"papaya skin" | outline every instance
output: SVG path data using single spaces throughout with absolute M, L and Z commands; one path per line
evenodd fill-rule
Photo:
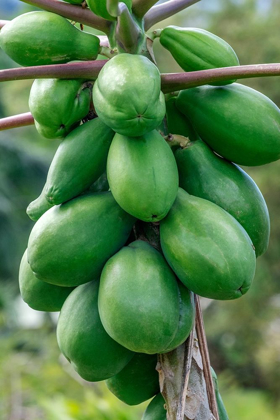
M 111 145 L 108 156 L 107 167 L 107 175 L 110 188 L 114 197 L 120 206 L 126 211 L 137 218 L 147 222 L 151 221 L 153 222 L 161 220 L 169 211 L 176 197 L 178 189 L 178 173 L 175 159 L 171 149 L 160 134 L 155 130 L 143 136 L 135 138 L 116 134 Z
M 83 61 L 96 59 L 100 50 L 100 42 L 98 37 L 81 31 L 74 26 L 66 19 L 54 13 L 39 11 L 34 11 L 19 16 L 8 23 L 1 29 L 0 36 L 0 46 L 11 59 L 23 66 L 32 66 L 52 64 L 66 63 L 70 61 L 79 60 Z
M 179 174 L 180 183 L 180 187 L 192 195 L 206 199 L 220 206 L 235 218 L 243 227 L 251 238 L 255 248 L 256 256 L 260 256 L 267 250 L 269 241 L 270 231 L 270 221 L 267 206 L 263 197 L 259 189 L 251 177 L 244 171 L 236 165 L 229 162 L 213 153 L 211 149 L 200 139 L 191 143 L 184 149 L 178 149 L 175 153 Z
M 97 303 L 98 295 L 99 281 L 95 281 L 79 286 L 69 295 L 62 308 L 58 322 L 57 331 L 57 338 L 59 347 L 61 351 L 70 362 L 82 378 L 88 381 L 101 381 L 115 375 L 123 369 L 131 359 L 134 354 L 117 343 L 107 334 L 103 327 L 99 316 Z
M 99 74 L 98 78 L 93 87 L 93 101 L 97 115 L 109 126 L 117 133 L 133 137 L 141 136 L 157 128 L 161 123 L 165 114 L 165 105 L 164 96 L 161 90 L 161 80 L 158 68 L 147 58 L 141 55 L 133 55 L 124 53 L 116 56 L 107 62 Z
M 241 225 L 230 215 L 218 206 L 206 200 L 190 195 L 179 187 L 177 198 L 167 217 L 161 222 L 160 227 L 161 244 L 164 255 L 170 266 L 184 285 L 198 295 L 209 298 L 221 300 L 227 300 L 239 298 L 248 291 L 254 276 L 256 264 L 256 258 L 252 243 L 248 235 Z
M 239 61 L 237 55 L 229 44 L 219 37 L 205 30 L 198 28 L 183 28 L 175 26 L 168 26 L 161 31 L 160 38 L 160 42 L 172 55 L 175 60 L 185 72 L 194 71 L 205 70 L 224 67 L 239 66 Z M 222 85 L 232 83 L 236 80 L 232 80 L 230 81 L 213 83 L 213 85 Z
M 66 299 L 73 290 L 73 288 L 63 287 L 48 284 L 40 280 L 35 276 L 30 267 L 27 260 L 27 249 L 22 258 L 19 271 L 19 286 L 21 295 L 23 300 L 33 309 L 39 311 L 55 312 L 61 310 L 62 306 Z
M 176 96 L 166 99 L 166 118 L 168 130 L 169 134 L 181 135 L 192 140 L 197 140 L 198 136 L 188 120 L 185 115 L 180 112 L 176 105 Z
M 74 128 L 79 125 L 81 120 L 90 112 L 91 90 L 88 84 L 84 84 L 81 80 L 40 79 L 36 79 L 32 85 L 29 98 L 29 108 L 35 120 L 35 125 L 37 130 L 43 137 L 52 139 L 59 138 L 63 138 Z
M 116 18 L 110 15 L 107 10 L 106 4 L 106 0 L 87 0 L 88 7 L 89 7 L 92 12 L 101 17 L 108 20 L 116 20 Z M 129 9 L 130 10 L 131 10 L 132 2 L 131 0 L 123 0 L 123 3 L 125 3 Z
M 157 360 L 157 355 L 149 355 L 138 353 L 133 356 L 133 357 L 129 363 L 125 366 L 123 370 L 116 375 L 106 381 L 106 384 L 109 390 L 120 400 L 129 405 L 137 405 L 151 398 L 159 392 L 159 376 L 156 370 Z
M 54 206 L 47 200 L 43 190 L 39 197 L 33 201 L 29 204 L 26 210 L 26 212 L 30 219 L 36 222 L 44 213 Z
M 226 159 L 235 163 L 247 166 L 255 166 L 267 164 L 280 158 L 280 110 L 268 97 L 248 87 L 235 83 L 224 87 L 205 86 L 181 91 L 176 102 L 178 109 L 187 116 L 200 136 L 213 150 Z
M 135 219 L 123 211 L 114 200 L 112 194 L 108 192 L 104 193 L 88 193 L 59 206 L 54 206 L 43 215 L 36 223 L 31 232 L 28 244 L 28 261 L 33 271 L 38 278 L 49 283 L 67 287 L 76 286 L 90 281 L 99 278 L 102 269 L 107 260 L 113 255 L 125 244 L 134 223 Z
M 140 353 L 153 354 L 164 351 L 174 338 L 178 329 L 180 310 L 179 293 L 176 278 L 161 254 L 146 242 L 138 240 L 123 248 L 107 262 L 102 272 L 100 284 L 99 298 L 98 302 L 100 317 L 105 329 L 112 338 L 128 349 Z
M 158 394 L 158 395 L 154 397 L 152 401 L 149 404 L 142 418 L 142 420 L 166 420 L 167 416 L 167 412 L 164 407 L 165 403 L 165 401 L 161 393 Z

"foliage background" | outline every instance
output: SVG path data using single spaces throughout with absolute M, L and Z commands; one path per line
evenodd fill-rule
M 0 418 L 4 420 L 135 420 L 140 419 L 147 403 L 137 407 L 127 407 L 107 392 L 105 384 L 84 385 L 73 373 L 61 357 L 55 339 L 56 315 L 42 314 L 31 310 L 22 301 L 18 294 L 17 276 L 20 259 L 25 249 L 29 233 L 33 224 L 24 213 L 27 205 L 38 196 L 44 183 L 47 168 L 59 142 L 41 139 L 33 127 L 29 127 L 0 133 Z M 206 329 L 210 348 L 212 364 L 219 376 L 221 392 L 231 420 L 269 420 L 280 418 L 280 258 L 280 220 L 279 216 L 280 198 L 280 162 L 260 167 L 246 169 L 260 187 L 270 210 L 272 231 L 269 251 L 258 260 L 257 274 L 252 288 L 246 296 L 239 300 L 231 302 L 204 301 Z M 171 24 L 204 28 L 211 31 L 229 42 L 238 54 L 241 64 L 280 62 L 279 26 L 280 14 L 279 0 L 203 0 L 197 5 L 157 26 L 161 27 Z M 28 111 L 28 94 L 32 81 L 0 83 L 0 117 Z M 280 86 L 279 77 L 247 80 L 247 84 L 267 95 L 280 107 Z M 0 4 L 0 19 L 10 19 L 18 14 L 35 9 L 14 0 L 9 0 Z M 154 49 L 161 72 L 181 71 L 172 58 L 157 42 Z M 0 51 L 0 69 L 15 67 L 14 63 Z

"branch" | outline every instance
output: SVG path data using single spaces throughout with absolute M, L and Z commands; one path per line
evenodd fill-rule
M 121 43 L 121 47 L 127 52 L 131 53 L 135 52 L 135 48 L 137 48 L 138 41 L 140 36 L 141 36 L 141 32 L 140 28 L 134 20 L 127 7 L 125 3 L 121 2 L 118 7 L 118 19 L 116 31 L 116 35 L 117 41 Z
M 0 20 L 0 29 L 6 25 L 4 24 L 6 24 L 10 21 L 4 20 Z
M 64 64 L 50 65 L 41 66 L 23 67 L 4 70 L 0 70 L 0 82 L 10 81 L 15 80 L 19 80 L 48 78 L 71 79 L 76 79 L 95 80 L 98 76 L 99 72 L 107 61 L 105 60 L 97 60 L 99 61 L 76 62 Z
M 212 378 L 210 360 L 207 343 L 202 313 L 200 303 L 200 299 L 196 294 L 196 328 L 199 345 L 201 353 L 202 360 L 205 380 L 206 384 L 209 406 L 216 420 L 219 420 L 219 416 L 216 399 L 215 392 L 214 384 Z
M 88 9 L 85 9 L 78 5 L 73 5 L 56 0 L 20 0 L 23 2 L 31 5 L 36 6 L 47 11 L 56 13 L 62 16 L 67 18 L 97 29 L 109 35 L 111 24 L 110 22 L 96 15 Z
M 34 119 L 30 112 L 26 113 L 25 113 L 5 118 L 1 119 L 0 120 L 0 131 L 6 130 L 14 128 L 27 126 L 35 124 L 34 123 Z
M 151 9 L 153 5 L 157 3 L 158 0 L 133 0 L 133 5 L 132 9 L 134 13 L 137 17 L 141 18 L 147 13 L 149 9 Z
M 187 72 L 168 74 L 162 74 L 162 89 L 164 93 L 170 93 L 176 91 L 199 86 L 215 82 L 224 81 L 235 79 L 243 79 L 259 77 L 280 76 L 280 62 L 275 64 L 264 64 L 240 66 L 223 68 L 191 72 Z
M 149 30 L 152 26 L 161 21 L 168 18 L 196 3 L 201 0 L 170 0 L 165 3 L 155 6 L 146 14 L 144 19 L 145 23 L 145 31 Z M 140 2 L 142 0 L 137 0 Z

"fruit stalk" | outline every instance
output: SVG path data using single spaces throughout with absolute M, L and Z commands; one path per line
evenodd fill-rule
M 135 53 L 137 49 L 139 41 L 141 37 L 141 30 L 139 26 L 133 18 L 130 12 L 125 3 L 121 3 L 118 7 L 118 20 L 116 30 L 116 38 L 119 45 L 125 52 L 131 53 Z
M 146 14 L 145 19 L 145 31 L 149 30 L 152 26 L 161 21 L 170 17 L 183 10 L 200 1 L 201 0 L 170 0 L 165 3 L 155 6 Z M 140 2 L 142 0 L 139 0 L 139 4 Z
M 110 32 L 111 22 L 108 21 L 96 15 L 88 9 L 66 3 L 56 0 L 20 0 L 23 2 L 40 8 L 47 11 L 56 13 L 62 16 L 102 31 L 107 34 Z
M 0 119 L 0 131 L 1 131 L 18 127 L 28 126 L 34 124 L 34 119 L 31 113 L 27 112 L 28 113 L 25 113 Z

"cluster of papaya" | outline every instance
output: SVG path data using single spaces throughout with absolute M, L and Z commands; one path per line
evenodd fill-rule
M 60 349 L 82 378 L 89 381 L 107 380 L 108 387 L 117 397 L 128 404 L 139 404 L 159 393 L 156 354 L 170 352 L 185 341 L 193 327 L 195 314 L 193 293 L 209 298 L 225 300 L 238 298 L 249 290 L 255 273 L 256 259 L 268 248 L 270 225 L 266 203 L 256 184 L 237 164 L 250 166 L 261 165 L 277 160 L 280 156 L 280 109 L 265 96 L 232 80 L 194 88 L 168 95 L 162 93 L 160 72 L 148 55 L 120 52 L 107 61 L 96 80 L 67 80 L 47 79 L 35 80 L 31 90 L 29 104 L 38 132 L 45 137 L 62 139 L 51 164 L 42 193 L 27 209 L 28 216 L 35 221 L 20 267 L 19 279 L 22 298 L 34 309 L 44 311 L 61 311 L 58 323 L 57 336 Z M 27 66 L 96 59 L 101 50 L 99 37 L 81 31 L 64 18 L 50 12 L 32 12 L 20 16 L 4 26 L 0 34 L 0 46 L 17 63 Z M 240 65 L 235 51 L 224 41 L 203 29 L 170 27 L 154 32 L 185 72 Z M 144 414 L 144 419 L 160 420 L 166 418 L 163 396 L 157 395 Z M 106 9 L 106 1 L 87 0 L 88 5 L 95 14 L 109 20 L 116 20 L 114 12 Z M 160 244 L 157 248 L 143 233 L 152 224 L 160 228 Z M 221 399 L 217 397 L 222 419 L 227 418 Z M 126 0 L 126 6 L 131 13 L 131 0 Z M 70 0 L 75 4 L 81 4 L 81 0 Z

